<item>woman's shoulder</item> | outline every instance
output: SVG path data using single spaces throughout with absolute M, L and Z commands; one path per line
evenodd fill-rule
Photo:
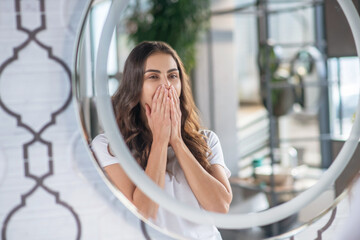
M 101 155 L 107 155 L 109 154 L 108 149 L 109 142 L 105 134 L 99 134 L 93 139 L 91 143 L 91 147 L 95 152 L 96 154 Z
M 100 133 L 102 134 L 98 134 L 92 141 L 92 142 L 96 142 L 101 141 L 101 142 L 106 141 L 108 141 L 107 138 L 104 133 Z
M 216 133 L 211 130 L 207 129 L 201 129 L 200 132 L 202 134 L 206 137 L 206 141 L 210 146 L 215 144 L 219 142 L 219 139 Z
M 92 140 L 91 144 L 93 147 L 96 146 L 103 146 L 103 145 L 107 146 L 108 144 L 109 143 L 107 137 L 106 139 L 105 133 L 104 135 L 103 133 L 98 135 Z
M 216 133 L 209 129 L 200 129 L 199 132 L 207 137 L 210 137 L 215 135 L 216 137 Z
M 208 159 L 211 165 L 218 164 L 224 167 L 226 176 L 229 178 L 231 174 L 230 170 L 226 166 L 220 141 L 216 133 L 210 130 L 201 130 L 202 134 L 206 136 L 206 140 L 208 145 L 211 150 L 211 154 Z
M 99 134 L 92 140 L 91 147 L 95 154 L 101 166 L 103 167 L 116 163 L 118 163 L 118 161 L 115 156 L 113 156 L 110 154 L 108 146 L 109 146 L 109 142 L 105 135 L 106 134 Z

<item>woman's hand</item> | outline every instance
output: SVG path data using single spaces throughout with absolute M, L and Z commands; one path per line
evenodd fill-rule
M 174 87 L 172 85 L 170 88 L 170 96 L 171 102 L 170 100 L 171 118 L 171 128 L 170 143 L 174 148 L 174 144 L 178 143 L 182 141 L 181 130 L 181 115 L 180 104 L 180 100 Z
M 152 100 L 152 104 L 151 109 L 148 104 L 145 104 L 147 120 L 148 120 L 148 124 L 152 132 L 153 138 L 153 143 L 168 144 L 169 142 L 171 132 L 171 128 L 170 111 L 171 107 L 170 105 L 169 90 L 166 89 L 164 85 L 158 87 Z

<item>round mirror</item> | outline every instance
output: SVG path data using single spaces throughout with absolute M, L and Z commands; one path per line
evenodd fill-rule
M 268 102 L 267 109 L 260 106 L 246 108 L 242 111 L 232 134 L 244 140 L 243 136 L 265 132 L 265 144 L 258 144 L 250 149 L 250 142 L 239 146 L 249 149 L 231 157 L 228 151 L 222 153 L 232 136 L 216 124 L 209 124 L 212 130 L 198 131 L 206 127 L 197 127 L 195 137 L 203 136 L 204 140 L 191 150 L 191 141 L 186 143 L 188 154 L 178 152 L 173 144 L 167 145 L 163 165 L 162 178 L 166 183 L 152 179 L 146 164 L 142 165 L 141 157 L 150 158 L 149 150 L 138 142 L 138 149 L 130 144 L 131 135 L 125 137 L 118 120 L 120 114 L 114 106 L 114 98 L 125 99 L 125 95 L 137 94 L 135 86 L 119 93 L 119 89 L 129 75 L 125 66 L 133 49 L 138 49 L 135 39 L 140 39 L 142 27 L 147 27 L 145 33 L 150 35 L 152 23 L 164 22 L 163 7 L 133 1 L 94 1 L 89 9 L 79 39 L 74 79 L 74 90 L 79 108 L 80 119 L 86 141 L 103 173 L 115 194 L 132 210 L 147 222 L 181 238 L 200 237 L 212 236 L 215 240 L 221 238 L 216 227 L 225 233 L 227 229 L 244 229 L 254 235 L 253 239 L 293 233 L 331 209 L 360 167 L 351 157 L 359 140 L 359 120 L 355 118 L 348 142 L 343 139 L 344 133 L 339 137 L 322 131 L 320 121 L 331 121 L 321 111 L 325 104 L 320 100 L 319 110 L 311 116 L 297 111 L 295 101 L 292 113 L 271 114 L 274 104 L 271 88 L 285 89 L 288 94 L 300 87 L 304 91 L 302 95 L 312 97 L 306 93 L 306 88 L 330 89 L 329 81 L 324 83 L 320 73 L 314 75 L 319 77 L 307 86 L 300 84 L 294 86 L 292 73 L 300 73 L 302 79 L 306 79 L 306 75 L 318 69 L 310 51 L 305 53 L 301 48 L 289 54 L 295 56 L 293 66 L 277 57 L 276 75 L 288 80 L 277 83 L 265 84 Z M 178 79 L 181 89 L 170 94 L 170 88 L 160 89 L 158 95 L 151 94 L 150 102 L 138 100 L 134 104 L 139 106 L 137 114 L 148 121 L 147 114 L 151 113 L 154 96 L 163 96 L 168 89 L 169 106 L 184 100 L 184 87 L 194 86 L 193 92 L 203 96 L 199 89 L 202 79 L 197 79 L 199 74 L 190 71 L 191 80 L 184 86 L 185 74 L 179 61 L 187 59 L 185 66 L 192 68 L 192 57 L 185 51 L 175 50 L 182 58 L 173 53 L 171 46 L 165 54 L 148 53 L 142 56 L 143 83 L 136 85 L 139 97 L 146 80 L 152 83 L 163 77 L 157 72 L 166 73 L 165 77 Z M 204 44 L 210 50 L 225 48 L 221 43 L 229 40 L 217 39 L 216 30 L 211 30 L 215 21 L 224 22 L 223 16 L 212 13 L 210 19 L 211 23 L 210 30 L 203 28 Z M 221 97 L 215 81 L 222 81 L 214 76 L 209 76 L 209 86 L 210 104 L 219 105 L 212 99 Z M 343 1 L 350 22 L 358 20 L 352 11 L 353 5 Z M 205 143 L 211 153 L 195 157 L 197 148 Z M 134 130 L 142 133 L 151 127 L 144 119 Z M 145 211 L 144 206 L 149 203 L 154 205 L 158 215 Z M 216 120 L 226 124 L 228 114 L 217 113 Z M 209 16 L 206 4 L 189 8 L 203 9 L 202 16 Z M 204 155 L 206 162 L 215 167 L 210 172 L 200 160 Z M 188 155 L 196 165 L 181 165 Z M 146 202 L 136 202 L 132 197 L 135 192 Z M 283 136 L 281 131 L 297 132 L 301 138 L 288 134 Z M 174 9 L 165 13 L 172 17 L 180 6 L 175 5 Z M 317 136 L 301 135 L 307 131 L 320 132 Z M 267 53 L 265 48 L 262 63 L 266 65 Z M 208 69 L 220 67 L 209 62 Z M 212 52 L 212 57 L 218 58 L 219 51 Z M 244 120 L 245 117 L 253 118 L 248 125 Z M 194 176 L 203 178 L 203 182 L 194 180 Z M 228 58 L 223 66 L 232 64 Z M 213 106 L 217 111 L 225 106 Z M 171 184 L 178 184 L 178 188 L 170 188 Z M 182 4 L 179 0 L 168 4 Z M 185 4 L 182 11 L 190 11 Z M 185 112 L 180 109 L 179 115 L 183 116 Z M 187 197 L 188 192 L 193 193 L 191 198 Z M 199 60 L 207 63 L 206 57 Z M 159 14 L 148 14 L 154 11 Z M 131 187 L 131 192 L 125 186 Z

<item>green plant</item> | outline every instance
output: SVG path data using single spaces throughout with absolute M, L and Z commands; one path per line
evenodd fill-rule
M 177 52 L 184 63 L 187 72 L 191 72 L 195 65 L 195 46 L 199 32 L 206 27 L 210 16 L 209 0 L 147 0 L 145 1 L 139 1 L 129 9 L 130 11 L 130 16 L 127 23 L 130 34 L 129 36 L 130 40 L 137 44 L 143 41 L 164 41 L 173 47 Z M 147 10 L 140 10 L 144 5 Z

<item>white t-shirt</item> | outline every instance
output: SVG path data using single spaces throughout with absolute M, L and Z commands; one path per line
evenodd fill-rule
M 198 224 L 187 220 L 173 214 L 160 206 L 159 207 L 156 220 L 150 219 L 153 223 L 160 227 L 184 237 L 187 239 L 196 239 L 217 240 L 222 238 L 220 234 L 215 226 Z M 198 209 L 203 209 L 198 202 L 189 185 L 171 146 L 168 146 L 168 158 L 167 169 L 165 177 L 165 184 L 164 191 L 171 196 L 180 201 Z M 207 143 L 212 152 L 212 154 L 208 160 L 211 165 L 218 164 L 224 167 L 227 177 L 230 177 L 230 170 L 226 167 L 220 142 L 216 134 L 209 130 L 203 130 L 202 132 L 207 138 Z M 109 165 L 118 163 L 117 159 L 109 154 L 107 146 L 108 146 L 108 141 L 104 134 L 99 134 L 92 142 L 92 147 L 96 155 L 101 166 L 104 167 Z

